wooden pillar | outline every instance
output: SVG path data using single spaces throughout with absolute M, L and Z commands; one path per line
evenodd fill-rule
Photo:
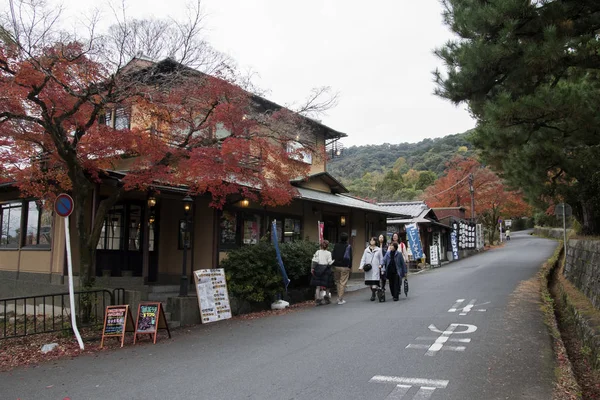
M 142 275 L 144 284 L 148 284 L 149 272 L 149 223 L 150 211 L 147 201 L 143 208 L 141 225 L 142 229 Z

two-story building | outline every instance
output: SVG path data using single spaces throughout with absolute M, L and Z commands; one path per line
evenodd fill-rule
M 192 283 L 191 271 L 203 268 L 216 268 L 227 252 L 239 247 L 255 245 L 269 230 L 273 220 L 277 221 L 278 238 L 282 241 L 305 239 L 318 242 L 318 221 L 324 222 L 324 238 L 335 243 L 342 232 L 347 232 L 354 247 L 354 260 L 360 260 L 364 245 L 369 236 L 386 229 L 386 218 L 403 215 L 394 210 L 352 197 L 339 181 L 326 172 L 327 158 L 313 157 L 307 152 L 300 161 L 311 165 L 309 178 L 292 181 L 293 199 L 288 205 L 276 207 L 263 206 L 239 195 L 231 195 L 222 209 L 211 208 L 211 194 L 194 195 L 192 208 L 186 213 L 183 200 L 188 194 L 188 187 L 171 185 L 167 182 L 155 182 L 153 192 L 129 191 L 105 215 L 96 253 L 96 274 L 100 285 L 123 286 L 130 285 L 136 287 L 151 284 L 172 284 L 180 281 L 185 246 L 188 259 L 187 273 Z M 0 281 L 29 282 L 29 285 L 4 285 L 1 298 L 29 291 L 43 293 L 63 288 L 66 272 L 65 220 L 41 205 L 40 200 L 21 197 L 14 183 L 8 182 L 0 186 Z M 87 218 L 94 219 L 98 202 L 109 194 L 128 173 L 126 160 L 119 168 L 107 170 L 94 190 L 94 200 Z M 313 120 L 305 119 L 317 145 L 326 148 L 347 135 Z M 103 121 L 116 128 L 133 124 L 127 115 L 113 110 Z M 254 97 L 262 108 L 281 107 L 265 99 Z M 77 247 L 72 236 L 74 271 L 78 274 Z M 76 232 L 74 221 L 71 219 L 71 232 Z M 358 261 L 354 261 L 353 270 L 357 273 Z M 291 142 L 287 144 L 294 149 L 295 144 Z M 187 217 L 192 224 L 186 226 Z

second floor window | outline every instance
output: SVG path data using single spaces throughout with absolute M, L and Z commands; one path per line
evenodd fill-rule
M 110 108 L 106 109 L 104 113 L 100 116 L 99 121 L 100 123 L 108 126 L 118 130 L 124 129 L 128 129 L 131 127 L 130 114 L 130 110 L 123 107 L 117 107 L 115 108 Z
M 286 151 L 289 153 L 289 157 L 296 160 L 309 164 L 312 164 L 312 153 L 307 149 L 298 141 L 290 141 L 287 143 L 287 147 Z

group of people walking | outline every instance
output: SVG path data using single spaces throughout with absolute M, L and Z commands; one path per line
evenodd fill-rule
M 386 236 L 372 237 L 362 256 L 359 268 L 365 275 L 365 284 L 371 288 L 371 302 L 376 300 L 378 291 L 385 293 L 385 288 L 387 281 L 394 301 L 399 301 L 402 278 L 407 279 L 407 267 L 408 257 L 405 244 L 399 240 L 398 234 L 394 232 L 391 242 L 387 245 Z M 328 249 L 329 244 L 328 240 L 323 240 L 318 251 L 313 255 L 311 270 L 311 285 L 316 287 L 315 292 L 315 305 L 331 304 L 331 295 L 328 289 L 335 284 L 337 288 L 338 305 L 346 304 L 344 297 L 346 286 L 352 269 L 352 249 L 348 242 L 348 237 L 347 233 L 341 233 L 340 242 L 335 245 L 332 253 Z
M 364 252 L 358 269 L 365 272 L 365 284 L 371 288 L 371 301 L 375 301 L 376 297 L 377 291 L 381 289 L 385 292 L 385 288 L 386 282 L 389 282 L 389 286 L 394 302 L 399 300 L 401 281 L 407 277 L 407 267 L 408 257 L 405 244 L 399 240 L 398 234 L 394 232 L 391 242 L 387 245 L 385 235 L 380 235 L 379 238 L 373 237 L 370 240 L 369 245 Z

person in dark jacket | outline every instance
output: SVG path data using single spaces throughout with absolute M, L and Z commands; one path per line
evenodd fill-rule
M 401 252 L 398 251 L 398 244 L 395 242 L 391 242 L 383 261 L 386 276 L 389 282 L 390 290 L 394 301 L 398 301 L 400 293 L 400 285 L 402 278 L 405 278 L 407 274 L 407 267 Z
M 333 259 L 334 275 L 336 284 L 338 300 L 337 304 L 341 305 L 345 304 L 344 295 L 346 287 L 352 268 L 352 248 L 350 244 L 348 244 L 348 234 L 344 232 L 340 234 L 340 243 L 335 244 L 332 255 Z
M 388 248 L 387 239 L 385 235 L 384 234 L 380 234 L 378 238 L 378 245 L 382 252 L 382 258 L 384 257 L 387 252 Z M 384 291 L 385 291 L 386 283 L 386 277 L 384 273 L 382 273 L 381 278 L 381 286 Z
M 311 268 L 311 286 L 315 286 L 315 304 L 318 305 L 330 304 L 330 296 L 328 288 L 332 287 L 334 282 L 333 273 L 330 266 L 333 262 L 331 252 L 327 250 L 329 245 L 328 240 L 323 240 L 320 245 L 320 249 L 313 256 Z

